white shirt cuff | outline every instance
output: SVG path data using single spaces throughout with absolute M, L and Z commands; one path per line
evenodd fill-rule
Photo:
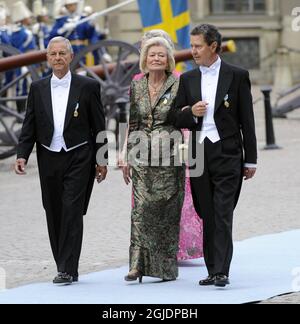
M 244 166 L 246 168 L 255 168 L 256 169 L 257 168 L 257 164 L 245 163 Z

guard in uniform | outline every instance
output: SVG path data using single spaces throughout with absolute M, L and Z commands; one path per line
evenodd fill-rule
M 33 4 L 33 13 L 36 18 L 37 22 L 33 25 L 32 29 L 37 45 L 40 50 L 45 50 L 47 47 L 49 40 L 50 31 L 49 28 L 48 23 L 49 19 L 48 15 L 48 11 L 46 7 L 43 7 L 42 2 L 41 0 L 35 0 Z
M 4 44 L 5 45 L 10 45 L 10 38 L 6 24 L 7 12 L 7 10 L 5 4 L 1 2 L 0 5 L 0 45 Z M 0 87 L 4 86 L 9 83 L 12 79 L 13 75 L 13 71 L 6 71 L 4 75 L 0 75 Z M 5 53 L 0 52 L 0 57 L 5 56 Z
M 49 19 L 48 15 L 48 11 L 46 7 L 43 7 L 42 2 L 41 0 L 35 0 L 33 4 L 33 13 L 36 18 L 36 23 L 33 25 L 32 30 L 37 45 L 39 50 L 44 50 L 47 48 L 49 41 L 50 30 L 48 25 Z M 39 73 L 41 77 L 45 77 L 51 73 L 51 69 L 48 64 L 47 62 L 44 62 L 39 65 Z
M 22 1 L 18 1 L 13 5 L 12 10 L 12 21 L 14 24 L 12 30 L 11 41 L 11 45 L 19 50 L 20 52 L 25 53 L 29 51 L 37 49 L 36 42 L 32 32 L 29 28 L 31 24 L 31 17 L 33 16 L 31 12 Z M 28 96 L 28 85 L 30 82 L 29 77 L 23 79 L 17 84 L 16 95 L 19 96 Z M 26 100 L 17 101 L 17 107 L 19 113 L 25 110 L 25 106 Z M 16 78 L 22 74 L 26 73 L 27 67 L 23 67 L 20 69 L 15 70 Z
M 65 0 L 64 4 L 68 12 L 68 15 L 58 18 L 55 23 L 50 34 L 50 39 L 57 36 L 62 36 L 69 39 L 72 45 L 75 55 L 88 45 L 93 44 L 97 42 L 97 35 L 95 27 L 92 23 L 86 22 L 82 24 L 76 25 L 80 20 L 84 18 L 78 11 L 79 0 Z
M 0 3 L 0 44 L 4 44 L 9 45 L 10 43 L 10 38 L 7 30 L 6 21 L 6 14 L 7 14 L 5 5 L 3 4 L 5 3 Z

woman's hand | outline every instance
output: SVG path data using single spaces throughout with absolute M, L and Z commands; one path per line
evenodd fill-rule
M 127 165 L 122 166 L 123 178 L 127 186 L 128 185 L 129 185 L 131 181 L 132 177 L 132 170 L 131 166 L 127 164 Z
M 121 169 L 125 166 L 127 165 L 127 163 L 125 159 L 125 155 L 122 151 L 122 153 L 120 153 L 118 157 L 117 164 L 118 168 Z

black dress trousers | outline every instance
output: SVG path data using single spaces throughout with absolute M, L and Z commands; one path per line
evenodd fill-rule
M 213 275 L 221 273 L 228 276 L 233 253 L 233 242 L 232 238 L 233 216 L 234 211 L 240 192 L 242 179 L 243 159 L 242 148 L 237 135 L 217 142 L 213 144 L 207 137 L 204 142 L 204 171 L 202 176 L 191 178 L 192 193 L 196 211 L 203 220 L 204 228 L 204 235 L 203 239 L 204 251 L 204 257 L 209 274 Z
M 65 272 L 74 276 L 78 276 L 78 265 L 81 251 L 83 232 L 83 217 L 86 198 L 86 193 L 91 171 L 93 151 L 89 143 L 68 152 L 62 151 L 58 153 L 52 152 L 48 150 L 40 145 L 38 147 L 38 161 L 43 203 L 44 208 L 46 212 L 48 229 L 53 255 L 57 265 L 58 272 Z

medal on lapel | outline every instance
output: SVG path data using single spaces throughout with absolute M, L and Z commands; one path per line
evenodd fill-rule
M 171 92 L 170 91 L 166 93 L 162 98 L 164 99 L 163 102 L 164 105 L 167 105 L 169 100 L 171 97 Z
M 76 118 L 79 116 L 79 112 L 78 111 L 79 107 L 79 103 L 78 102 L 75 108 L 74 115 L 75 119 Z
M 228 94 L 227 94 L 224 99 L 224 104 L 226 108 L 230 108 L 230 103 L 228 102 L 229 96 Z

